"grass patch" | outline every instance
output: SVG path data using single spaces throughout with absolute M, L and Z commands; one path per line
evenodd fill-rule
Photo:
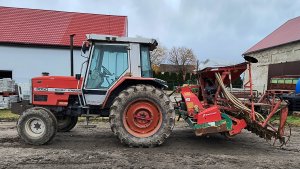
M 19 115 L 11 113 L 11 111 L 9 110 L 0 110 L 0 121 L 17 121 L 19 117 Z M 107 122 L 109 121 L 108 117 L 100 117 L 94 118 L 96 117 L 91 117 L 90 120 L 92 122 Z M 86 120 L 86 118 L 84 117 L 79 117 L 78 121 L 81 122 L 85 122 Z
M 9 110 L 0 110 L 0 121 L 17 121 L 19 117 L 19 115 L 11 113 L 11 111 Z
M 300 117 L 294 116 L 288 116 L 287 121 L 287 122 L 293 126 L 298 126 L 299 128 L 300 124 Z
M 291 125 L 291 126 L 295 126 L 300 127 L 300 117 L 291 115 L 292 116 L 288 116 L 287 119 L 287 123 Z M 272 123 L 279 124 L 279 116 L 276 116 L 272 118 L 272 119 L 270 120 L 274 122 Z

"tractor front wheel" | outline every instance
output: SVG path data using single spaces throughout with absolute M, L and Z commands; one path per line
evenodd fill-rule
M 121 142 L 130 146 L 131 147 L 151 147 L 159 145 L 163 143 L 170 135 L 174 126 L 175 120 L 175 115 L 173 106 L 170 100 L 162 90 L 149 85 L 135 85 L 137 86 L 132 86 L 123 91 L 116 97 L 110 110 L 110 123 L 112 131 L 116 134 Z
M 57 116 L 56 119 L 57 117 L 58 127 L 58 132 L 67 132 L 73 129 L 76 125 L 78 120 L 78 116 L 70 116 L 64 115 L 66 116 Z
M 26 143 L 34 145 L 40 145 L 45 144 L 49 142 L 53 139 L 56 134 L 57 128 L 57 122 L 55 116 L 48 110 L 44 108 L 38 107 L 35 107 L 28 109 L 22 114 L 18 120 L 17 125 L 17 130 L 19 135 Z

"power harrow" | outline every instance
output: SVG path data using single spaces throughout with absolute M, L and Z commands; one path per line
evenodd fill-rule
M 258 61 L 254 58 L 246 56 L 245 59 L 247 62 L 231 66 L 223 67 L 209 67 L 198 72 L 198 85 L 185 85 L 176 90 L 181 93 L 181 97 L 175 97 L 176 105 L 175 110 L 179 117 L 184 119 L 195 132 L 196 136 L 200 136 L 215 133 L 220 133 L 225 136 L 230 138 L 238 134 L 244 129 L 246 129 L 265 139 L 275 145 L 283 146 L 289 141 L 291 133 L 291 129 L 287 126 L 286 121 L 288 113 L 288 102 L 276 95 L 269 94 L 260 99 L 258 97 L 258 92 L 253 89 L 251 69 L 251 62 L 256 62 Z M 248 73 L 249 81 L 244 84 L 244 89 L 237 91 L 232 91 L 231 82 L 238 78 L 243 72 Z

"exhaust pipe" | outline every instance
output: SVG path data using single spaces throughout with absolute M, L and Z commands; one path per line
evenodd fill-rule
M 74 76 L 74 59 L 73 56 L 74 58 L 73 53 L 74 47 L 73 42 L 74 44 L 74 38 L 75 34 L 71 34 L 70 37 L 70 62 L 71 66 L 70 64 L 71 68 L 71 76 Z

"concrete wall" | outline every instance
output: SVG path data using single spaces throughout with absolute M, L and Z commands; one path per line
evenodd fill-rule
M 274 48 L 269 49 L 259 52 L 254 53 L 249 55 L 258 59 L 258 63 L 254 64 L 252 64 L 252 70 L 254 89 L 259 90 L 257 91 L 262 92 L 267 89 L 268 75 L 268 68 L 270 64 L 282 63 L 295 61 L 299 61 L 300 59 L 300 42 L 296 42 L 298 43 L 294 43 L 281 46 Z M 248 76 L 246 72 L 244 84 L 248 79 Z
M 13 78 L 19 83 L 29 83 L 30 78 L 41 75 L 41 72 L 48 72 L 52 75 L 70 75 L 70 49 L 48 48 L 27 47 L 7 46 L 0 46 L 0 52 L 1 50 L 0 59 L 0 70 L 13 70 Z M 84 61 L 84 58 L 80 56 L 80 50 L 76 49 L 78 50 L 74 50 L 74 68 L 75 74 L 80 72 L 81 63 Z

